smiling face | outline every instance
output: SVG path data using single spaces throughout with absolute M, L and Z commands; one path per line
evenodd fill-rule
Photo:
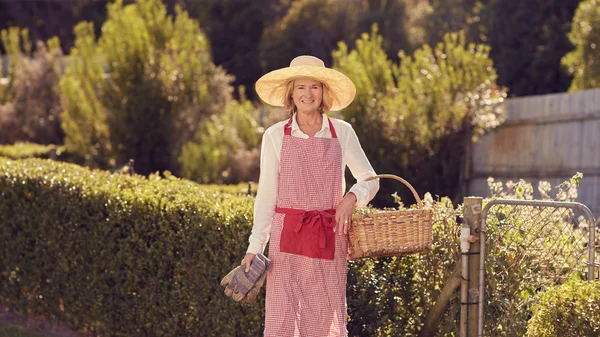
M 307 113 L 317 112 L 321 104 L 323 97 L 323 86 L 321 82 L 309 79 L 298 79 L 294 81 L 294 85 L 292 93 L 292 98 L 298 112 L 309 112 Z

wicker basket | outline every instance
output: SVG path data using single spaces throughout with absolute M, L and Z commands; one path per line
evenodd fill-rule
M 389 178 L 397 180 L 406 185 L 412 192 L 418 204 L 418 209 L 413 209 L 397 211 L 384 211 L 371 214 L 359 215 L 354 215 L 352 224 L 349 233 L 349 259 L 356 259 L 366 257 L 373 257 L 390 256 L 429 251 L 432 247 L 432 210 L 423 208 L 422 202 L 415 190 L 406 180 L 394 175 L 385 174 L 372 177 L 366 181 L 381 178 Z

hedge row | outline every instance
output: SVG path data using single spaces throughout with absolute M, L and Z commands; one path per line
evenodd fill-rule
M 215 186 L 200 185 L 165 174 L 166 179 L 115 174 L 51 160 L 33 159 L 14 160 L 0 156 L 0 300 L 28 314 L 40 314 L 82 331 L 91 332 L 99 336 L 241 336 L 262 335 L 264 294 L 255 305 L 238 304 L 223 295 L 219 281 L 243 256 L 251 226 L 253 198 L 247 195 L 247 185 Z M 425 206 L 433 210 L 433 249 L 430 253 L 406 256 L 352 261 L 349 265 L 347 296 L 350 318 L 348 328 L 350 336 L 416 336 L 423 327 L 428 312 L 459 259 L 456 218 L 462 211 L 461 207 L 454 207 L 448 198 L 434 200 L 427 193 L 423 199 Z M 512 298 L 514 287 L 538 287 L 531 276 L 539 269 L 522 267 L 512 278 L 501 277 L 503 270 L 489 270 L 495 291 L 488 301 L 510 301 L 512 306 L 522 302 L 517 298 Z M 586 295 L 582 299 L 561 299 L 562 303 L 575 302 L 570 311 L 561 314 L 568 320 L 581 319 L 587 309 L 597 311 L 598 298 Z M 456 334 L 459 305 L 456 298 L 435 329 L 438 337 Z M 534 310 L 537 316 L 551 312 L 537 324 L 552 324 L 565 306 L 552 306 L 555 297 L 564 294 L 559 291 Z M 506 247 L 494 250 L 493 257 L 497 264 L 508 265 L 513 252 Z M 531 313 L 527 304 L 522 315 L 515 315 L 511 324 L 526 327 Z M 589 316 L 593 321 L 582 319 L 574 327 L 579 328 L 589 323 L 596 330 L 596 316 Z M 535 252 L 525 252 L 524 260 L 536 264 Z M 510 217 L 509 210 L 498 209 L 495 214 L 499 218 Z M 503 322 L 503 312 L 500 317 L 486 317 L 492 325 Z M 492 219 L 488 228 L 491 234 L 500 223 Z M 559 256 L 560 252 L 549 250 L 548 254 Z
M 165 179 L 123 175 L 88 169 L 76 165 L 39 159 L 12 160 L 0 157 L 0 241 L 6 243 L 0 247 L 0 299 L 28 313 L 50 317 L 81 331 L 89 331 L 101 336 L 257 336 L 263 333 L 264 294 L 256 305 L 239 305 L 223 295 L 218 281 L 243 256 L 251 226 L 253 198 L 246 195 L 248 185 L 200 185 L 167 175 Z M 424 323 L 425 317 L 458 258 L 456 228 L 453 220 L 459 212 L 446 197 L 434 202 L 429 195 L 423 201 L 434 210 L 434 249 L 430 254 L 354 261 L 350 263 L 347 294 L 350 318 L 348 329 L 351 336 L 383 336 L 416 335 Z M 453 330 L 456 312 L 451 310 L 440 325 L 442 335 Z
M 21 142 L 10 145 L 0 145 L 0 157 L 4 157 L 12 159 L 37 158 L 50 159 L 74 163 L 80 164 L 84 162 L 86 159 L 73 153 L 66 151 L 65 147 L 61 145 L 50 145 L 22 142 Z
M 0 298 L 28 314 L 40 314 L 67 324 L 74 328 L 104 336 L 255 336 L 262 333 L 262 302 L 252 306 L 237 304 L 223 296 L 219 281 L 243 255 L 250 229 L 252 198 L 224 193 L 183 180 L 171 179 L 150 180 L 137 176 L 129 176 L 88 169 L 76 165 L 39 159 L 12 160 L 0 157 L 0 254 Z

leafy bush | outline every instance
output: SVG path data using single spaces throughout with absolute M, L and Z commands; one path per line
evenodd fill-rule
M 454 197 L 459 190 L 466 160 L 466 155 L 472 139 L 501 123 L 503 114 L 501 103 L 506 95 L 503 89 L 498 89 L 495 84 L 496 74 L 489 56 L 489 46 L 466 44 L 464 34 L 446 34 L 443 42 L 432 48 L 426 45 L 415 51 L 412 57 L 400 52 L 401 62 L 398 66 L 387 58 L 382 46 L 383 40 L 374 25 L 371 34 L 364 34 L 356 43 L 356 49 L 351 50 L 342 42 L 333 54 L 335 67 L 349 76 L 357 86 L 357 97 L 352 104 L 341 112 L 344 118 L 353 124 L 368 156 L 377 172 L 394 174 L 402 176 L 413 184 L 417 191 L 429 191 L 433 194 Z M 395 189 L 388 184 L 382 184 L 380 195 L 390 195 Z M 406 189 L 401 192 L 402 200 L 413 200 L 410 192 Z M 378 198 L 375 202 L 376 206 L 391 205 Z
M 168 15 L 165 5 L 160 0 L 140 0 L 126 6 L 120 0 L 108 5 L 108 18 L 103 24 L 101 37 L 96 41 L 93 25 L 84 21 L 75 27 L 75 46 L 71 51 L 70 61 L 60 85 L 65 103 L 65 112 L 63 126 L 66 136 L 65 142 L 68 149 L 86 156 L 92 161 L 99 160 L 101 166 L 113 166 L 133 158 L 138 172 L 145 174 L 158 170 L 169 170 L 178 173 L 178 159 L 183 145 L 192 139 L 202 119 L 223 111 L 231 99 L 231 77 L 211 62 L 209 44 L 197 21 L 190 18 L 186 12 L 178 8 L 174 18 Z
M 259 169 L 259 147 L 262 128 L 259 128 L 252 103 L 246 100 L 242 91 L 240 103 L 235 101 L 228 105 L 223 115 L 215 115 L 202 121 L 198 130 L 193 140 L 184 145 L 179 159 L 182 169 L 182 177 L 204 183 L 225 182 L 258 181 Z
M 59 80 L 63 73 L 62 61 L 63 55 L 57 38 L 53 38 L 45 44 L 39 41 L 32 58 L 24 58 L 16 69 L 13 103 L 19 126 L 22 135 L 16 140 L 32 142 L 42 144 L 62 144 L 64 135 L 60 125 L 62 109 L 58 87 Z
M 598 61 L 600 58 L 600 0 L 585 0 L 580 3 L 576 11 L 572 21 L 571 32 L 567 35 L 576 49 L 563 57 L 562 62 L 570 74 L 574 76 L 569 91 L 575 91 L 593 88 L 600 88 L 600 65 Z
M 262 331 L 262 300 L 252 306 L 238 304 L 223 295 L 219 281 L 243 256 L 251 226 L 252 198 L 233 195 L 175 178 L 154 180 L 87 169 L 70 164 L 35 159 L 15 160 L 0 158 L 0 218 L 2 222 L 0 229 L 0 277 L 0 298 L 25 313 L 38 314 L 63 322 L 76 329 L 107 336 L 258 336 Z
M 62 144 L 63 134 L 60 125 L 60 115 L 62 111 L 57 87 L 59 79 L 62 73 L 62 55 L 57 38 L 53 38 L 45 44 L 39 40 L 35 53 L 31 54 L 31 43 L 29 39 L 28 30 L 14 27 L 7 30 L 2 30 L 1 39 L 7 51 L 7 61 L 6 78 L 2 78 L 3 72 L 3 67 L 0 63 L 0 131 L 0 144 L 10 144 L 20 141 L 24 141 L 47 144 Z
M 551 288 L 540 294 L 540 300 L 533 308 L 533 315 L 528 324 L 526 337 L 552 337 L 556 336 L 567 337 L 594 336 L 600 335 L 600 282 L 597 281 L 587 282 L 572 276 L 565 284 Z
M 31 43 L 29 39 L 29 31 L 26 29 L 21 29 L 17 27 L 12 27 L 8 29 L 0 31 L 0 36 L 7 55 L 7 61 L 8 68 L 4 70 L 4 62 L 0 62 L 0 105 L 6 104 L 12 101 L 14 97 L 14 87 L 17 68 L 23 60 L 23 53 L 30 56 L 31 50 Z M 3 77 L 5 73 L 8 77 Z
M 423 199 L 424 207 L 433 209 L 433 249 L 428 253 L 371 259 L 361 259 L 350 262 L 347 293 L 350 321 L 348 325 L 349 336 L 417 336 L 425 323 L 426 315 L 434 304 L 445 282 L 449 279 L 460 256 L 458 234 L 460 227 L 456 226 L 455 217 L 462 214 L 462 206 L 454 207 L 449 198 L 445 197 L 434 201 L 429 193 Z M 438 336 L 447 336 L 457 331 L 458 298 L 454 298 L 454 306 L 449 308 L 439 325 Z

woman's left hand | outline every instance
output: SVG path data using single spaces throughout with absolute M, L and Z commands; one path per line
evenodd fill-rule
M 342 200 L 339 204 L 337 208 L 335 217 L 336 221 L 336 225 L 333 232 L 340 234 L 347 234 L 352 222 L 352 216 L 355 208 L 356 202 L 356 197 L 354 193 L 348 193 Z

